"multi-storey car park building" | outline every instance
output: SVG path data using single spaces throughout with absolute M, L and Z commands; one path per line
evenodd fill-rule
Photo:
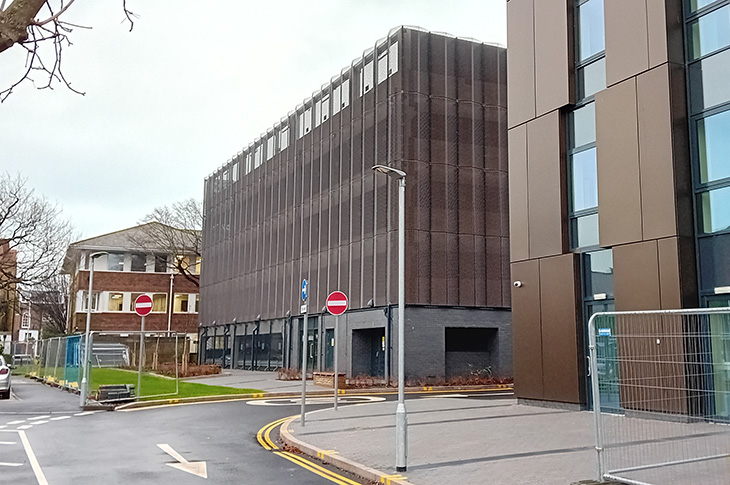
M 406 172 L 406 377 L 440 378 L 490 372 L 503 376 L 511 376 L 510 302 L 508 256 L 505 48 L 405 27 L 395 30 L 211 176 L 205 180 L 204 266 L 201 278 L 201 359 L 250 368 L 299 367 L 303 319 L 300 312 L 302 279 L 309 280 L 309 369 L 331 370 L 335 319 L 323 313 L 327 293 L 340 289 L 349 296 L 350 310 L 340 320 L 340 369 L 352 375 L 394 376 L 397 287 L 397 183 L 370 170 L 374 164 L 392 165 Z
M 508 0 L 509 157 L 512 279 L 523 284 L 512 289 L 516 393 L 521 399 L 590 405 L 586 392 L 586 323 L 593 312 L 605 310 L 641 310 L 728 306 L 730 289 L 730 87 L 730 2 L 724 0 Z M 727 361 L 726 348 L 713 338 L 713 360 Z M 717 376 L 714 384 L 725 389 L 728 376 Z

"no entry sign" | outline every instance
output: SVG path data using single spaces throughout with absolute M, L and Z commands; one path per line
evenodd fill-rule
M 151 296 L 146 294 L 142 294 L 136 298 L 134 305 L 135 311 L 139 316 L 145 316 L 149 314 L 152 310 L 153 305 Z
M 347 297 L 343 292 L 339 291 L 334 291 L 327 297 L 326 304 L 327 310 L 333 315 L 340 315 L 344 313 L 347 309 L 348 305 L 348 301 Z

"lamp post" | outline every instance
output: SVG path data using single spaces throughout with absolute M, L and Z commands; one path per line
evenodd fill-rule
M 406 172 L 384 165 L 374 165 L 372 169 L 398 180 L 399 192 L 398 247 L 398 403 L 396 411 L 396 472 L 403 472 L 407 470 L 407 452 L 408 448 L 407 437 L 407 414 L 404 399 L 404 345 L 405 321 L 404 317 L 405 285 L 405 185 Z
M 82 372 L 82 377 L 80 389 L 80 405 L 82 409 L 85 406 L 88 393 L 88 364 L 90 357 L 89 341 L 90 337 L 90 323 L 92 303 L 93 280 L 95 259 L 101 256 L 108 255 L 108 252 L 96 252 L 89 255 L 90 266 L 88 294 L 87 301 L 85 335 L 83 361 Z

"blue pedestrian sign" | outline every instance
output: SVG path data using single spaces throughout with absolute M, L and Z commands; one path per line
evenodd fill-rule
M 301 297 L 302 295 L 302 301 L 306 302 L 307 300 L 307 295 L 308 283 L 306 279 L 303 279 L 302 284 Z

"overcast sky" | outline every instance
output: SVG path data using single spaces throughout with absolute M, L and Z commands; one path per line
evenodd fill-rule
M 414 25 L 430 30 L 506 45 L 506 0 L 329 0 L 252 2 L 239 0 L 199 1 L 126 0 L 129 8 L 140 16 L 131 33 L 125 23 L 120 0 L 91 1 L 79 0 L 64 14 L 67 22 L 94 27 L 90 30 L 76 29 L 70 36 L 74 45 L 63 50 L 63 70 L 68 80 L 86 96 L 78 96 L 58 84 L 54 90 L 36 90 L 30 82 L 23 85 L 0 107 L 0 169 L 27 178 L 28 186 L 55 203 L 72 222 L 82 239 L 133 226 L 154 208 L 190 197 L 202 198 L 203 179 L 282 118 L 398 25 Z M 23 72 L 24 55 L 17 46 L 0 55 L 0 85 L 3 89 Z

